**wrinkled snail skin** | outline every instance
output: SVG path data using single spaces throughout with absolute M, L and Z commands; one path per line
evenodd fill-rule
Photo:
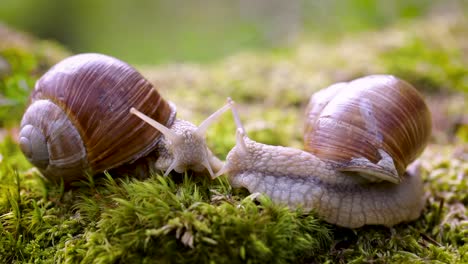
M 422 151 L 427 143 L 431 125 L 429 112 L 421 96 L 412 86 L 392 76 L 384 75 L 375 75 L 358 79 L 348 83 L 339 83 L 319 92 L 313 96 L 307 110 L 305 151 L 287 147 L 267 145 L 253 141 L 246 135 L 235 108 L 232 108 L 237 127 L 236 146 L 229 152 L 224 166 L 218 174 L 227 173 L 229 180 L 234 187 L 244 187 L 252 193 L 263 193 L 270 197 L 273 202 L 287 205 L 292 208 L 301 208 L 306 211 L 315 211 L 321 218 L 330 223 L 349 228 L 356 228 L 365 225 L 379 225 L 392 226 L 399 223 L 414 220 L 419 217 L 424 205 L 422 180 L 414 165 L 410 165 Z M 390 131 L 381 131 L 389 126 L 386 122 L 390 122 L 391 126 Z M 402 144 L 403 151 L 397 148 Z M 397 124 L 395 120 L 400 120 L 401 124 Z
M 176 118 L 176 108 L 174 104 L 164 99 L 153 86 L 141 74 L 128 64 L 110 56 L 90 53 L 71 56 L 56 64 L 37 81 L 30 98 L 30 104 L 22 118 L 19 139 L 20 148 L 31 163 L 36 166 L 43 175 L 51 181 L 68 183 L 108 170 L 114 169 L 131 174 L 137 169 L 142 173 L 162 170 L 167 174 L 173 169 L 180 172 L 190 169 L 199 170 L 206 169 L 212 176 L 221 166 L 221 161 L 214 156 L 205 144 L 205 130 L 223 112 L 229 108 L 225 106 L 213 114 L 198 127 L 186 121 Z M 139 113 L 147 118 L 146 122 L 129 112 L 133 108 L 133 114 Z M 158 129 L 148 125 L 148 121 L 158 124 Z M 192 153 L 197 153 L 196 158 L 190 158 Z
M 263 193 L 270 197 L 273 202 L 287 205 L 292 208 L 301 208 L 306 211 L 314 210 L 325 221 L 341 226 L 352 228 L 375 224 L 389 226 L 405 221 L 410 221 L 415 219 L 419 216 L 424 204 L 421 178 L 417 175 L 407 175 L 400 184 L 385 182 L 376 184 L 367 181 L 359 176 L 340 172 L 336 170 L 332 164 L 324 162 L 312 154 L 296 149 L 278 146 L 271 146 L 255 142 L 243 135 L 245 149 L 235 146 L 228 155 L 225 169 L 229 175 L 229 179 L 233 187 L 244 187 L 252 193 Z

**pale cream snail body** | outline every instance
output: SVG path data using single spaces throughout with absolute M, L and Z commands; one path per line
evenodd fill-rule
M 30 162 L 35 165 L 44 176 L 52 181 L 69 183 L 83 178 L 88 174 L 94 174 L 116 168 L 128 173 L 147 172 L 152 169 L 165 171 L 166 175 L 173 170 L 180 172 L 190 169 L 198 171 L 205 170 L 212 175 L 222 166 L 222 162 L 213 155 L 206 145 L 205 132 L 209 125 L 223 112 L 230 108 L 226 105 L 208 118 L 198 127 L 187 121 L 177 119 L 175 105 L 161 97 L 156 88 L 131 66 L 115 58 L 100 54 L 79 54 L 65 59 L 54 66 L 38 80 L 30 98 L 30 104 L 22 119 L 19 140 L 21 149 Z M 151 122 L 151 126 L 140 119 L 141 118 Z
M 293 208 L 301 208 L 307 211 L 313 210 L 322 218 L 328 222 L 342 226 L 353 228 L 372 224 L 390 226 L 405 221 L 410 221 L 418 218 L 424 205 L 422 180 L 415 169 L 407 167 L 423 150 L 429 138 L 431 127 L 430 113 L 422 97 L 413 86 L 392 76 L 384 75 L 375 75 L 362 78 L 346 83 L 335 84 L 313 95 L 307 108 L 304 139 L 305 145 L 304 150 L 286 147 L 265 145 L 251 140 L 245 133 L 234 107 L 233 111 L 237 125 L 236 145 L 228 154 L 225 165 L 217 175 L 227 173 L 232 186 L 247 188 L 252 194 L 256 192 L 266 194 L 275 202 L 285 204 Z

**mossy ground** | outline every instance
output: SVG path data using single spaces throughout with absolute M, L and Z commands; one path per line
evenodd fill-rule
M 301 147 L 302 111 L 311 93 L 332 83 L 374 73 L 394 74 L 412 83 L 426 94 L 434 116 L 434 136 L 421 159 L 427 202 L 421 218 L 413 222 L 400 224 L 392 228 L 372 226 L 352 230 L 331 225 L 316 218 L 313 214 L 290 210 L 273 204 L 265 197 L 252 197 L 244 190 L 232 189 L 224 177 L 213 180 L 188 173 L 165 178 L 155 175 L 143 181 L 120 175 L 105 175 L 78 183 L 70 190 L 44 182 L 19 151 L 15 139 L 18 123 L 35 79 L 59 57 L 65 53 L 54 45 L 1 45 L 0 60 L 7 62 L 7 70 L 0 69 L 0 113 L 1 117 L 0 150 L 0 262 L 71 263 L 138 263 L 142 262 L 279 263 L 291 262 L 320 263 L 361 263 L 365 262 L 388 263 L 468 263 L 468 178 L 467 114 L 468 70 L 468 44 L 465 39 L 468 34 L 468 21 L 465 16 L 456 15 L 449 17 L 432 17 L 410 24 L 399 25 L 382 32 L 373 32 L 350 36 L 337 43 L 327 45 L 308 41 L 291 50 L 262 54 L 239 54 L 212 65 L 171 65 L 157 68 L 141 67 L 142 74 L 159 86 L 163 95 L 178 104 L 179 117 L 198 122 L 224 103 L 228 95 L 239 103 L 240 113 L 250 136 L 264 143 Z M 234 144 L 234 122 L 228 114 L 210 129 L 207 141 L 216 154 L 223 158 Z

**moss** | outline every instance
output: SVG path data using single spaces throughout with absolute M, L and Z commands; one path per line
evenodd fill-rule
M 21 50 L 13 49 L 0 51 L 0 59 L 3 59 L 8 68 L 3 75 L 0 73 L 0 114 L 1 126 L 9 126 L 12 122 L 16 121 L 24 110 L 25 104 L 36 79 L 33 74 L 33 70 L 36 68 L 37 62 L 36 58 L 29 53 L 27 53 Z
M 12 30 L 4 25 L 0 23 L 0 121 L 0 127 L 10 127 L 15 125 L 20 117 L 25 108 L 27 101 L 29 95 L 34 86 L 35 80 L 50 67 L 64 57 L 71 53 L 55 42 L 37 40 L 26 34 Z
M 157 259 L 166 262 L 207 262 L 211 260 L 218 262 L 241 262 L 247 258 L 261 262 L 282 262 L 303 257 L 309 257 L 329 243 L 329 235 L 327 229 L 320 227 L 319 223 L 313 216 L 303 216 L 272 205 L 268 200 L 262 200 L 258 205 L 249 197 L 239 200 L 232 199 L 225 181 L 217 185 L 211 184 L 208 190 L 206 180 L 196 181 L 186 176 L 178 186 L 173 181 L 159 177 L 154 177 L 144 182 L 125 181 L 120 189 L 122 195 L 116 195 L 111 199 L 113 206 L 102 211 L 101 220 L 97 223 L 98 230 L 92 234 L 86 246 L 88 250 L 86 261 L 91 260 L 109 262 L 120 260 L 127 262 L 143 262 Z M 294 243 L 290 250 L 278 255 L 272 250 L 290 245 Z M 82 206 L 89 207 L 89 203 L 85 201 Z M 311 236 L 301 236 L 305 231 Z M 306 247 L 309 252 L 301 252 Z
M 205 178 L 193 178 L 186 174 L 173 180 L 156 175 L 144 181 L 122 178 L 115 180 L 109 175 L 94 181 L 83 182 L 73 190 L 65 192 L 59 188 L 48 189 L 37 176 L 28 184 L 20 177 L 3 178 L 2 182 L 8 181 L 12 182 L 1 202 L 2 235 L 0 240 L 2 245 L 1 260 L 6 263 L 15 260 L 55 262 L 63 261 L 91 263 L 128 262 L 145 262 L 157 260 L 168 262 L 245 262 L 262 262 L 280 263 L 303 259 L 311 259 L 318 252 L 327 248 L 331 241 L 329 229 L 313 216 L 296 212 L 272 204 L 266 197 L 256 202 L 249 196 L 242 198 L 245 194 L 239 195 L 238 190 L 232 190 L 222 177 L 214 183 Z M 281 247 L 289 250 L 278 251 Z
M 379 56 L 380 61 L 388 72 L 391 72 L 407 80 L 422 89 L 432 92 L 450 91 L 455 92 L 468 92 L 467 66 L 468 58 L 465 51 L 468 48 L 466 42 L 462 40 L 462 35 L 466 34 L 468 30 L 465 25 L 467 21 L 466 17 L 462 16 L 444 17 L 434 17 L 434 22 L 432 28 L 430 23 L 416 23 L 409 30 L 405 32 L 404 40 L 397 45 L 391 46 L 381 52 Z M 423 34 L 420 30 L 428 31 Z
M 163 262 L 260 262 L 344 262 L 349 263 L 378 261 L 383 263 L 416 261 L 421 263 L 438 260 L 444 263 L 461 263 L 466 260 L 467 220 L 466 205 L 468 201 L 466 190 L 468 182 L 465 176 L 468 172 L 465 162 L 456 156 L 456 147 L 430 146 L 422 158 L 428 201 L 422 217 L 411 224 L 401 224 L 392 228 L 378 227 L 366 227 L 354 230 L 334 227 L 317 220 L 313 215 L 290 211 L 283 207 L 274 205 L 265 197 L 255 200 L 244 191 L 231 189 L 224 177 L 213 182 L 206 178 L 188 175 L 173 175 L 172 179 L 155 176 L 143 181 L 125 178 L 114 179 L 110 175 L 81 182 L 73 190 L 65 191 L 61 188 L 44 184 L 39 176 L 21 172 L 29 167 L 23 162 L 15 164 L 2 162 L 1 172 L 2 194 L 0 202 L 1 236 L 0 258 L 4 263 L 16 260 L 26 261 L 103 263 L 116 262 L 150 262 L 156 260 Z M 18 155 L 18 150 L 11 141 L 5 141 L 0 148 L 3 154 Z
M 462 91 L 468 91 L 468 80 L 466 77 L 468 74 L 468 70 L 466 67 L 466 61 L 468 58 L 463 58 L 463 51 L 456 48 L 458 47 L 430 47 L 431 43 L 425 42 L 423 40 L 415 38 L 401 47 L 395 48 L 383 53 L 381 57 L 386 68 L 391 72 L 417 85 L 422 88 L 433 91 L 447 90 Z
M 466 128 L 461 121 L 458 129 L 445 128 L 442 133 L 457 132 L 458 139 L 448 137 L 443 141 L 433 140 L 421 158 L 427 202 L 421 217 L 410 223 L 403 223 L 391 228 L 372 226 L 351 230 L 327 224 L 308 214 L 275 205 L 265 197 L 255 199 L 244 190 L 232 189 L 223 177 L 214 181 L 188 173 L 165 178 L 155 175 L 145 180 L 129 179 L 123 175 L 104 175 L 81 182 L 69 190 L 45 183 L 20 152 L 15 140 L 15 125 L 19 122 L 20 112 L 9 109 L 1 115 L 3 121 L 8 118 L 12 136 L 0 137 L 0 262 L 76 263 L 147 262 L 321 263 L 428 263 L 468 263 L 467 165 Z M 467 49 L 466 42 L 461 41 L 468 31 L 466 18 L 453 17 L 442 19 L 426 19 L 410 25 L 398 25 L 383 32 L 375 32 L 350 36 L 337 43 L 324 45 L 313 41 L 306 42 L 280 56 L 276 54 L 239 54 L 212 65 L 204 66 L 185 64 L 141 68 L 144 75 L 157 84 L 164 96 L 177 104 L 179 117 L 198 123 L 225 102 L 226 96 L 232 96 L 238 103 L 239 111 L 250 136 L 265 143 L 301 147 L 301 113 L 311 93 L 336 81 L 347 80 L 365 74 L 388 72 L 399 75 L 444 97 L 447 103 L 435 106 L 443 116 L 460 114 L 442 109 L 464 96 L 456 93 L 466 88 L 467 57 L 462 51 Z M 29 45 L 18 49 L 4 49 L 0 51 L 11 69 L 7 77 L 0 78 L 4 85 L 0 90 L 0 95 L 25 106 L 27 92 L 18 92 L 20 82 L 26 82 L 30 90 L 34 80 L 51 60 L 37 54 L 38 45 Z M 208 143 L 217 155 L 223 158 L 234 144 L 234 121 L 227 113 L 209 130 Z M 445 98 L 445 88 L 455 95 Z M 0 133 L 4 130 L 5 122 L 0 125 Z

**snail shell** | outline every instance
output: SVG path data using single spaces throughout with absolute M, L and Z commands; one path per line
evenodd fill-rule
M 381 173 L 378 177 L 395 183 L 400 181 L 408 165 L 420 155 L 429 140 L 431 129 L 431 119 L 429 110 L 422 97 L 416 89 L 408 83 L 393 76 L 385 75 L 372 75 L 346 83 L 338 83 L 318 92 L 311 97 L 306 113 L 304 139 L 305 150 L 324 160 L 332 161 L 340 164 L 343 170 L 358 171 L 364 174 Z M 376 164 L 383 158 L 380 149 L 393 159 L 395 170 L 391 167 L 385 167 L 386 163 L 371 167 L 369 164 Z
M 227 173 L 232 187 L 245 187 L 252 193 L 256 192 L 265 194 L 271 198 L 273 202 L 285 204 L 292 208 L 301 208 L 306 211 L 314 210 L 325 221 L 338 225 L 352 228 L 374 224 L 389 226 L 418 218 L 424 205 L 422 181 L 416 166 L 406 166 L 419 155 L 427 143 L 431 127 L 430 113 L 420 94 L 409 84 L 392 76 L 384 75 L 375 75 L 361 78 L 347 83 L 339 83 L 319 92 L 313 96 L 307 110 L 304 140 L 306 144 L 305 151 L 288 147 L 272 146 L 253 141 L 246 135 L 234 106 L 232 108 L 237 127 L 236 145 L 228 154 L 225 164 L 218 174 Z
M 164 100 L 153 86 L 131 66 L 117 59 L 102 54 L 80 54 L 65 59 L 57 64 L 38 80 L 30 98 L 30 104 L 22 119 L 19 140 L 20 148 L 29 160 L 50 180 L 58 182 L 62 179 L 66 182 L 74 181 L 87 173 L 93 174 L 138 160 L 151 152 L 159 142 L 160 133 L 137 117 L 128 113 L 131 106 L 139 109 L 153 119 L 169 127 L 175 120 L 176 113 L 174 105 Z

